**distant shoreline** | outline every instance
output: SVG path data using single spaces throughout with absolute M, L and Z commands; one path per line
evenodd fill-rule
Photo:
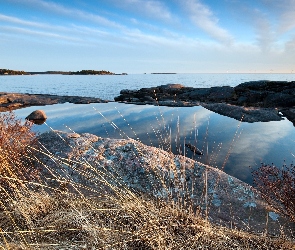
M 104 70 L 90 70 L 72 71 L 42 71 L 38 72 L 38 71 L 29 72 L 21 71 L 6 69 L 0 69 L 0 75 L 40 75 L 49 74 L 68 75 L 127 75 L 127 73 L 121 73 L 119 74 Z
M 150 73 L 153 74 L 178 74 L 176 73 Z

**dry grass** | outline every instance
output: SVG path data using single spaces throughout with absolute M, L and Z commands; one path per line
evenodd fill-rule
M 170 204 L 159 202 L 141 197 L 135 202 L 131 199 L 121 203 L 109 197 L 90 197 L 86 198 L 76 197 L 68 193 L 55 195 L 50 195 L 38 192 L 28 191 L 26 196 L 22 196 L 10 207 L 0 213 L 0 227 L 2 231 L 2 247 L 9 249 L 230 249 L 292 249 L 292 242 L 285 239 L 272 239 L 216 226 L 208 224 L 202 219 L 190 211 L 186 211 Z
M 18 185 L 22 183 L 18 181 L 19 179 L 24 180 L 31 179 L 36 176 L 36 170 L 33 166 L 33 163 L 26 157 L 29 153 L 28 150 L 28 146 L 36 145 L 36 135 L 31 130 L 32 124 L 29 122 L 22 123 L 20 119 L 16 119 L 14 113 L 10 112 L 5 114 L 0 114 L 0 177 L 1 175 L 0 181 L 1 187 L 5 187 L 5 189 L 10 189 L 10 195 L 12 195 L 13 191 L 17 190 Z
M 0 116 L 2 122 L 0 148 L 1 152 L 0 171 L 1 184 L 0 219 L 0 249 L 231 249 L 294 249 L 294 242 L 282 237 L 274 239 L 216 226 L 207 222 L 189 208 L 185 209 L 176 203 L 157 200 L 148 196 L 136 193 L 126 187 L 120 189 L 107 182 L 102 182 L 106 190 L 112 190 L 112 192 L 100 192 L 105 189 L 101 186 L 90 196 L 86 196 L 78 192 L 73 192 L 65 186 L 53 187 L 37 178 L 31 179 L 29 174 L 34 173 L 34 157 L 29 147 L 35 138 L 30 129 L 30 124 L 23 125 L 10 114 L 10 116 Z M 14 146 L 7 146 L 12 141 Z M 103 178 L 98 175 L 94 178 Z

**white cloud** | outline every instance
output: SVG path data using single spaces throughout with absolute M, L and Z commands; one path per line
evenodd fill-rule
M 267 155 L 269 151 L 273 144 L 277 141 L 285 137 L 289 134 L 292 129 L 288 121 L 286 122 L 281 121 L 279 122 L 268 122 L 267 124 L 261 123 L 257 123 L 256 127 L 252 129 L 246 128 L 243 132 L 240 140 L 237 140 L 235 146 L 232 150 L 232 154 L 236 154 L 238 155 L 248 151 L 251 156 L 250 158 L 244 160 L 243 165 L 247 166 L 254 165 L 256 159 L 263 159 L 265 155 Z M 245 127 L 248 127 L 246 123 Z M 284 129 L 281 128 L 284 127 Z
M 283 13 L 282 11 L 281 18 L 279 24 L 279 32 L 283 32 L 282 33 L 290 31 L 295 29 L 295 1 L 293 0 L 287 0 L 286 4 L 284 6 Z
M 281 34 L 289 31 L 294 29 L 295 27 L 295 1 L 293 0 L 279 0 L 281 1 L 273 0 L 262 0 L 265 5 L 266 9 L 267 9 L 271 12 L 271 16 L 270 18 L 275 20 L 276 21 L 278 26 L 277 29 L 278 34 Z
M 115 0 L 115 1 L 117 5 L 129 10 L 135 11 L 137 14 L 141 14 L 151 18 L 163 20 L 169 22 L 173 21 L 174 20 L 171 13 L 165 4 L 162 2 L 154 0 L 118 0 L 120 1 Z
M 205 31 L 208 35 L 220 42 L 227 44 L 229 44 L 233 42 L 233 37 L 227 30 L 223 28 L 218 25 L 219 20 L 218 19 L 210 9 L 209 7 L 201 3 L 200 0 L 183 0 L 179 3 L 184 5 L 187 12 L 188 12 L 193 23 L 201 29 Z
M 8 24 L 0 25 L 0 29 L 4 34 L 15 37 L 18 36 L 26 37 L 30 40 L 35 39 L 35 40 L 46 39 L 50 39 L 50 41 L 61 42 L 65 41 L 74 43 L 84 45 L 86 41 L 98 41 L 103 40 L 100 38 L 107 38 L 112 39 L 113 37 L 112 33 L 107 32 L 97 29 L 91 28 L 84 26 L 79 26 L 74 24 L 65 26 L 56 25 L 39 22 L 35 22 L 29 21 L 11 16 L 3 15 L 0 14 L 0 22 Z M 86 43 L 89 45 L 91 43 Z
M 61 15 L 77 19 L 77 18 L 80 19 L 87 20 L 94 23 L 112 28 L 115 28 L 120 29 L 125 27 L 116 22 L 110 20 L 102 16 L 94 14 L 84 11 L 66 6 L 52 2 L 48 1 L 40 0 L 25 0 L 27 1 L 21 3 L 28 5 L 33 8 L 39 8 L 47 12 L 55 13 Z M 16 2 L 18 3 L 20 1 L 14 0 L 10 0 L 10 2 Z
M 22 25 L 37 27 L 44 27 L 44 25 L 36 22 L 27 21 L 22 19 L 11 16 L 4 15 L 0 14 L 0 21 L 11 23 Z
M 3 32 L 8 33 L 12 33 L 14 36 L 15 34 L 28 35 L 29 37 L 36 36 L 34 37 L 44 38 L 48 38 L 53 39 L 56 41 L 62 41 L 60 40 L 71 42 L 78 42 L 78 43 L 82 42 L 82 40 L 78 38 L 70 36 L 61 35 L 56 33 L 39 31 L 30 30 L 30 29 L 16 27 L 6 26 L 0 26 L 0 30 Z
M 276 36 L 271 24 L 269 20 L 259 11 L 257 11 L 257 14 L 255 24 L 255 28 L 257 43 L 260 48 L 262 52 L 269 52 L 272 48 L 276 40 Z

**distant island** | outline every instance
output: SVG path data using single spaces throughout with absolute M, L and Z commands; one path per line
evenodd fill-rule
M 0 69 L 0 75 L 29 75 L 29 73 L 24 71 L 18 71 L 6 69 Z
M 153 74 L 178 74 L 176 73 L 167 73 L 163 72 L 165 73 L 150 73 Z
M 90 70 L 72 71 L 53 71 L 35 72 L 28 72 L 15 70 L 5 69 L 0 69 L 0 75 L 27 75 L 46 74 L 52 74 L 71 75 L 127 75 L 127 73 L 116 74 L 112 72 L 104 70 L 98 70 L 100 71 L 94 70 Z
M 82 71 L 70 72 L 70 75 L 114 75 L 116 74 L 109 71 L 102 70 L 98 71 L 94 70 L 80 70 Z

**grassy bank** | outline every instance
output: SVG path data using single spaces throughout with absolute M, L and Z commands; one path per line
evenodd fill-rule
M 1 200 L 0 207 L 0 248 L 7 249 L 230 249 L 294 249 L 294 241 L 283 235 L 272 237 L 266 233 L 262 235 L 252 234 L 244 231 L 218 226 L 201 215 L 199 211 L 174 200 L 161 199 L 135 190 L 122 182 L 121 177 L 104 171 L 93 167 L 87 160 L 68 159 L 47 150 L 46 145 L 38 143 L 29 123 L 24 124 L 10 113 L 5 115 L 0 114 L 0 189 Z M 70 173 L 58 172 L 66 168 L 78 169 L 81 178 L 87 179 L 90 185 L 74 182 Z M 54 162 L 58 169 L 51 168 L 49 161 Z M 49 175 L 44 175 L 44 168 Z M 41 156 L 46 156 L 47 161 Z

